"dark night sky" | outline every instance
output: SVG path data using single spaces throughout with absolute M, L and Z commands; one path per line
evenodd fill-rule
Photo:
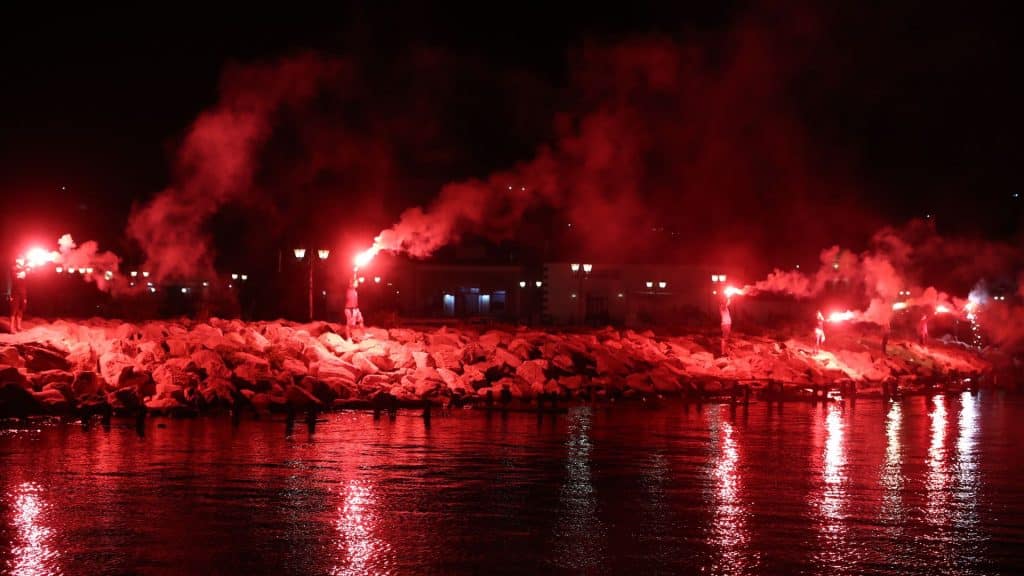
M 244 259 L 249 252 L 232 246 L 259 233 L 266 244 L 280 243 L 308 225 L 324 233 L 353 220 L 350 208 L 360 207 L 359 229 L 346 232 L 366 239 L 408 206 L 429 201 L 446 182 L 485 176 L 531 159 L 538 146 L 557 139 L 556 115 L 588 106 L 597 91 L 609 89 L 576 68 L 583 46 L 613 46 L 639 38 L 658 38 L 729 54 L 721 39 L 755 14 L 760 26 L 799 28 L 806 17 L 812 44 L 785 66 L 781 102 L 765 109 L 771 115 L 783 105 L 805 147 L 799 162 L 843 185 L 813 191 L 823 205 L 855 203 L 864 209 L 855 219 L 865 240 L 876 226 L 934 212 L 943 232 L 1016 240 L 1021 211 L 1012 195 L 1021 191 L 1019 176 L 1020 91 L 1014 85 L 1017 44 L 1008 12 L 995 6 L 939 7 L 932 3 L 888 2 L 868 7 L 847 0 L 826 10 L 799 6 L 781 11 L 747 3 L 641 4 L 579 10 L 542 4 L 500 4 L 500 10 L 426 7 L 392 2 L 370 8 L 350 5 L 331 14 L 305 9 L 279 15 L 280 7 L 242 17 L 199 14 L 94 14 L 81 18 L 3 13 L 0 166 L 4 243 L 10 246 L 33 236 L 45 239 L 70 230 L 77 238 L 93 238 L 121 253 L 132 253 L 123 231 L 132 202 L 143 202 L 172 182 L 175 150 L 196 115 L 218 102 L 218 84 L 226 63 L 268 60 L 309 49 L 354 61 L 359 84 L 321 116 L 334 131 L 353 134 L 345 145 L 387 156 L 386 168 L 357 178 L 340 169 L 293 189 L 291 131 L 286 117 L 260 157 L 258 186 L 273 190 L 274 205 L 228 209 L 215 219 L 217 248 L 222 260 Z M 372 203 L 364 199 L 368 182 L 383 175 L 389 183 Z M 673 227 L 701 209 L 661 215 Z M 814 242 L 857 240 L 848 230 Z M 252 223 L 272 212 L 277 223 L 269 227 Z M 794 257 L 817 253 L 816 243 Z M 770 57 L 786 59 L 786 49 Z

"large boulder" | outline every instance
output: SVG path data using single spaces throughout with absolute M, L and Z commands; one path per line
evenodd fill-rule
M 427 335 L 427 340 L 428 346 L 432 349 L 443 346 L 457 348 L 461 347 L 462 342 L 461 341 L 457 334 L 449 332 L 443 326 L 438 332 Z
M 234 366 L 232 373 L 237 378 L 247 382 L 254 383 L 260 380 L 273 378 L 273 373 L 267 360 L 263 358 L 249 354 L 244 354 L 243 357 L 239 358 L 240 362 Z
M 95 372 L 89 371 L 83 371 L 77 373 L 72 384 L 72 390 L 76 397 L 81 398 L 85 396 L 91 396 L 103 393 L 104 384 L 101 378 Z
M 100 373 L 105 381 L 110 382 L 118 382 L 122 371 L 126 368 L 134 365 L 134 358 L 128 356 L 122 353 L 111 350 L 101 355 L 99 359 L 99 365 Z
M 0 385 L 11 384 L 17 385 L 21 387 L 27 387 L 27 379 L 18 369 L 12 366 L 8 366 L 0 365 Z
M 232 371 L 225 364 L 220 355 L 208 349 L 199 349 L 192 353 L 190 357 L 197 367 L 205 373 L 207 378 L 216 378 L 227 379 L 231 377 Z
M 234 405 L 234 398 L 237 391 L 230 380 L 224 377 L 213 377 L 208 379 L 199 387 L 200 395 L 204 403 L 208 405 L 219 404 L 229 406 Z
M 24 359 L 25 368 L 33 372 L 40 372 L 48 370 L 70 370 L 72 366 L 65 356 L 56 351 L 37 345 L 26 345 L 21 350 L 21 355 Z M 85 345 L 85 349 L 88 350 L 88 345 Z
M 164 344 L 164 348 L 170 357 L 185 357 L 189 355 L 189 343 L 186 337 L 182 336 L 183 337 L 170 337 L 165 340 Z
M 516 370 L 516 376 L 530 385 L 531 389 L 537 389 L 543 392 L 543 387 L 547 380 L 545 373 L 547 366 L 547 360 L 527 360 L 520 365 Z
M 512 338 L 510 334 L 504 332 L 492 330 L 480 336 L 477 340 L 480 346 L 489 351 L 492 350 L 500 345 L 510 342 Z
M 388 332 L 390 339 L 402 344 L 408 344 L 421 341 L 422 337 L 421 333 L 408 329 L 399 329 L 392 329 Z
M 383 374 L 379 373 L 364 376 L 358 384 L 358 388 L 360 396 L 371 397 L 379 391 L 384 390 L 388 390 L 400 381 L 400 378 L 390 374 Z
M 462 365 L 462 353 L 460 349 L 455 346 L 449 345 L 439 345 L 430 347 L 430 355 L 433 361 L 435 367 L 451 370 L 458 370 Z
M 198 382 L 198 377 L 195 372 L 197 368 L 190 359 L 182 358 L 171 358 L 157 367 L 152 373 L 152 377 L 155 382 L 155 390 L 157 394 L 168 394 L 181 389 L 195 386 Z
M 527 360 L 531 358 L 536 350 L 535 347 L 526 340 L 522 338 L 514 338 L 507 346 L 508 351 L 522 360 Z
M 122 371 L 116 384 L 117 389 L 132 388 L 141 399 L 156 394 L 156 389 L 155 382 L 150 373 L 144 370 L 137 370 L 136 368 L 129 366 Z
M 519 357 L 502 348 L 495 348 L 491 353 L 488 361 L 495 365 L 501 365 L 503 364 L 513 369 L 518 368 L 522 361 Z
M 484 348 L 482 345 L 477 342 L 471 342 L 464 347 L 462 351 L 462 360 L 464 364 L 475 364 L 486 360 L 490 350 Z
M 340 359 L 326 359 L 310 365 L 310 375 L 320 379 L 335 378 L 340 378 L 348 381 L 354 384 L 362 375 L 362 371 L 358 369 L 355 365 Z
M 17 367 L 24 366 L 24 361 L 18 351 L 14 346 L 2 346 L 0 349 L 0 364 Z
M 61 370 L 49 370 L 43 372 L 30 374 L 29 377 L 32 387 L 38 390 L 43 388 L 52 383 L 64 383 L 70 386 L 74 379 L 74 375 L 70 372 Z
M 48 388 L 35 392 L 31 392 L 34 398 L 46 413 L 54 414 L 66 412 L 69 408 L 70 404 L 66 396 L 59 390 L 52 388 Z
M 352 355 L 351 362 L 355 369 L 364 374 L 375 374 L 381 369 L 362 352 L 358 352 Z

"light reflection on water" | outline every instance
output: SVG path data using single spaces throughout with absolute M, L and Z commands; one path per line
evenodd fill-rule
M 337 543 L 342 562 L 330 572 L 335 576 L 361 575 L 369 573 L 384 574 L 391 573 L 386 564 L 388 544 L 380 540 L 374 532 L 377 525 L 380 521 L 377 517 L 379 507 L 372 484 L 367 481 L 353 479 L 343 488 L 335 526 L 338 537 Z
M 822 484 L 817 502 L 819 517 L 818 535 L 822 542 L 820 551 L 818 555 L 821 562 L 830 569 L 837 572 L 848 572 L 851 561 L 847 547 L 847 537 L 848 525 L 846 521 L 847 491 L 847 460 L 844 433 L 845 428 L 843 407 L 836 403 L 829 403 L 825 409 L 824 430 L 825 436 L 821 459 L 821 480 Z
M 40 576 L 62 573 L 58 566 L 59 552 L 51 545 L 55 533 L 46 523 L 46 516 L 50 511 L 42 485 L 34 482 L 24 482 L 16 486 L 11 496 L 13 501 L 13 525 L 16 533 L 12 547 L 12 557 L 8 564 L 9 573 L 15 576 Z
M 224 573 L 266 574 L 543 573 L 652 573 L 769 574 L 815 573 L 950 574 L 1024 573 L 1024 527 L 1012 522 L 1024 515 L 1016 426 L 1024 420 L 1024 402 L 992 398 L 983 393 L 852 404 L 786 405 L 784 412 L 754 403 L 749 409 L 667 407 L 654 409 L 577 407 L 556 418 L 512 414 L 492 420 L 469 412 L 436 419 L 428 431 L 414 415 L 376 423 L 366 414 L 331 414 L 316 435 L 285 438 L 281 421 L 244 422 L 238 430 L 219 420 L 165 421 L 166 429 L 152 425 L 141 440 L 129 424 L 103 432 L 50 424 L 31 434 L 0 434 L 0 564 L 8 574 L 202 573 L 212 565 Z
M 903 473 L 903 451 L 901 438 L 903 411 L 901 403 L 895 401 L 890 405 L 886 418 L 886 451 L 880 481 L 883 488 L 881 520 L 885 523 L 890 537 L 898 537 L 901 530 L 904 514 L 902 493 L 905 484 Z
M 556 526 L 554 530 L 557 554 L 553 561 L 557 566 L 575 570 L 593 569 L 604 563 L 604 548 L 605 530 L 598 516 L 598 506 L 591 471 L 590 455 L 593 447 L 590 439 L 591 409 L 583 407 L 572 410 L 568 417 L 568 438 L 566 442 L 565 475 L 559 493 Z
M 740 470 L 740 450 L 733 424 L 722 416 L 723 406 L 719 411 L 713 412 L 710 420 L 711 424 L 712 458 L 711 477 L 714 487 L 712 501 L 713 511 L 711 543 L 718 551 L 711 572 L 717 574 L 743 574 L 750 573 L 756 560 L 755 555 L 749 548 L 749 533 L 747 527 L 748 510 L 742 495 L 742 474 Z

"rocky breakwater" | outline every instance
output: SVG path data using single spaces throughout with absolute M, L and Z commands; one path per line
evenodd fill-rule
M 250 406 L 256 413 L 308 408 L 367 406 L 382 392 L 408 404 L 480 401 L 486 398 L 532 399 L 544 394 L 561 398 L 696 395 L 715 395 L 741 383 L 756 388 L 775 383 L 793 390 L 842 382 L 862 390 L 878 389 L 885 383 L 898 383 L 906 390 L 925 382 L 981 375 L 990 368 L 983 358 L 961 345 L 936 343 L 927 347 L 904 341 L 891 342 L 889 356 L 880 355 L 877 344 L 858 334 L 830 340 L 830 349 L 814 355 L 805 340 L 781 337 L 733 337 L 728 358 L 716 358 L 711 351 L 719 345 L 714 335 L 658 336 L 650 332 L 608 329 L 579 333 L 516 329 L 480 331 L 464 327 L 423 330 L 369 328 L 361 341 L 353 343 L 338 335 L 342 327 L 328 323 L 254 322 L 215 319 L 207 323 L 163 321 L 138 325 L 109 320 L 61 321 L 34 324 L 18 335 L 0 334 L 0 417 L 67 413 L 108 407 L 113 411 L 189 414 Z

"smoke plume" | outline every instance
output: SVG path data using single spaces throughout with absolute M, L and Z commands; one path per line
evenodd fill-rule
M 95 283 L 100 290 L 109 291 L 112 287 L 111 281 L 117 276 L 121 259 L 114 253 L 107 251 L 100 251 L 97 241 L 88 241 L 79 246 L 75 242 L 70 234 L 65 234 L 58 240 L 59 254 L 55 260 L 55 264 L 63 267 L 67 273 L 83 271 L 82 275 L 85 280 Z
M 338 70 L 339 62 L 315 55 L 308 54 L 272 62 L 231 67 L 223 76 L 218 104 L 200 115 L 189 129 L 177 154 L 176 183 L 157 194 L 149 203 L 134 208 L 129 218 L 128 235 L 139 243 L 146 256 L 146 266 L 157 280 L 213 275 L 213 252 L 205 226 L 209 219 L 228 203 L 239 201 L 251 192 L 258 152 L 270 136 L 276 114 L 284 108 L 298 106 L 314 98 L 321 83 Z

